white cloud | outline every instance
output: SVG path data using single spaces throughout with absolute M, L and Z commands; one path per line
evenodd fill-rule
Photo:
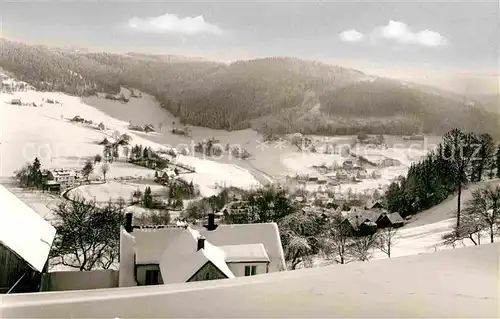
M 176 15 L 167 13 L 157 17 L 142 18 L 134 17 L 128 21 L 128 27 L 136 31 L 154 33 L 173 33 L 187 35 L 205 34 L 220 35 L 224 33 L 222 29 L 216 25 L 206 22 L 202 15 L 195 17 L 190 17 L 180 18 Z
M 430 47 L 435 47 L 444 45 L 447 43 L 447 39 L 439 33 L 428 29 L 417 32 L 413 32 L 405 23 L 391 20 L 387 25 L 377 28 L 372 32 L 372 37 L 378 38 L 382 38 L 404 44 L 415 44 Z
M 446 45 L 448 42 L 444 36 L 437 32 L 426 29 L 421 31 L 415 32 L 410 29 L 405 23 L 397 21 L 390 20 L 387 25 L 376 27 L 366 36 L 362 33 L 354 29 L 346 30 L 340 33 L 339 36 L 342 41 L 349 42 L 360 42 L 364 40 L 368 37 L 369 42 L 372 44 L 377 44 L 381 39 L 393 42 L 399 45 L 411 44 L 429 47 L 436 47 Z M 401 49 L 403 48 L 399 47 L 397 48 Z
M 364 35 L 356 30 L 354 29 L 350 29 L 352 30 L 346 30 L 340 33 L 339 36 L 342 41 L 349 42 L 357 42 L 361 41 L 364 37 Z

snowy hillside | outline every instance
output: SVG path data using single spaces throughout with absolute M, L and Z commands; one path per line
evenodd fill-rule
M 369 262 L 364 262 L 238 278 L 156 286 L 31 294 L 6 295 L 3 304 L 5 316 L 11 318 L 44 317 L 49 318 L 166 318 L 238 318 L 418 318 L 499 318 L 498 259 L 499 244 L 489 244 L 476 247 L 469 247 L 429 254 Z
M 35 157 L 39 158 L 43 168 L 66 168 L 81 169 L 85 161 L 97 154 L 102 154 L 102 146 L 97 144 L 105 137 L 110 138 L 117 132 L 121 134 L 126 133 L 132 137 L 131 144 L 141 144 L 145 146 L 149 146 L 154 150 L 160 149 L 161 145 L 152 142 L 128 130 L 128 123 L 110 117 L 98 110 L 81 102 L 79 98 L 59 93 L 36 92 L 31 90 L 8 93 L 4 92 L 0 95 L 0 177 L 9 177 L 27 162 L 32 162 Z M 187 180 L 199 185 L 203 196 L 209 196 L 218 191 L 214 184 L 249 188 L 259 184 L 249 172 L 239 167 L 186 156 L 181 159 L 184 164 L 195 166 L 196 173 L 184 176 Z M 154 175 L 154 171 L 122 162 L 111 164 L 110 173 L 110 178 L 123 176 L 150 177 Z M 88 121 L 92 121 L 93 125 L 72 123 L 68 119 L 78 116 Z M 105 126 L 106 130 L 98 130 L 95 126 L 102 122 Z M 16 81 L 8 79 L 3 81 L 11 83 Z

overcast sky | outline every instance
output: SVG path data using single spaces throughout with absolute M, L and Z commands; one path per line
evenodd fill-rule
M 226 61 L 267 56 L 293 56 L 330 62 L 358 68 L 367 72 L 404 77 L 438 77 L 436 72 L 474 75 L 479 73 L 482 78 L 495 78 L 498 91 L 499 47 L 499 1 L 480 2 L 386 1 L 270 2 L 266 1 L 240 2 L 215 1 L 178 2 L 156 1 L 31 1 L 1 2 L 2 31 L 5 37 L 32 43 L 88 47 L 100 50 L 127 51 L 180 54 Z

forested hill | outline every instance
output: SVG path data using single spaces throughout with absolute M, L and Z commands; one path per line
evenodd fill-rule
M 464 106 L 458 101 L 405 86 L 398 82 L 368 76 L 356 70 L 292 58 L 267 58 L 226 64 L 166 55 L 95 53 L 66 50 L 41 46 L 31 46 L 0 38 L 0 68 L 29 83 L 41 90 L 60 91 L 76 95 L 92 95 L 98 92 L 117 93 L 121 86 L 134 88 L 155 96 L 160 103 L 185 123 L 220 129 L 234 130 L 252 127 L 268 133 L 302 132 L 324 134 L 355 134 L 361 129 L 369 133 L 409 134 L 422 131 L 426 133 L 443 133 L 455 127 L 471 130 L 487 131 L 497 135 L 499 127 L 498 118 L 477 105 L 472 108 Z

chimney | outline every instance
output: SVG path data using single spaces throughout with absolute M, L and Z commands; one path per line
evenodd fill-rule
M 125 230 L 130 233 L 133 231 L 132 220 L 132 213 L 126 213 L 125 215 L 126 219 Z
M 213 212 L 208 214 L 208 224 L 206 225 L 204 225 L 207 230 L 212 231 L 216 229 L 219 226 L 215 224 L 215 214 Z
M 205 238 L 203 237 L 199 237 L 197 240 L 197 251 L 198 251 L 205 248 Z

